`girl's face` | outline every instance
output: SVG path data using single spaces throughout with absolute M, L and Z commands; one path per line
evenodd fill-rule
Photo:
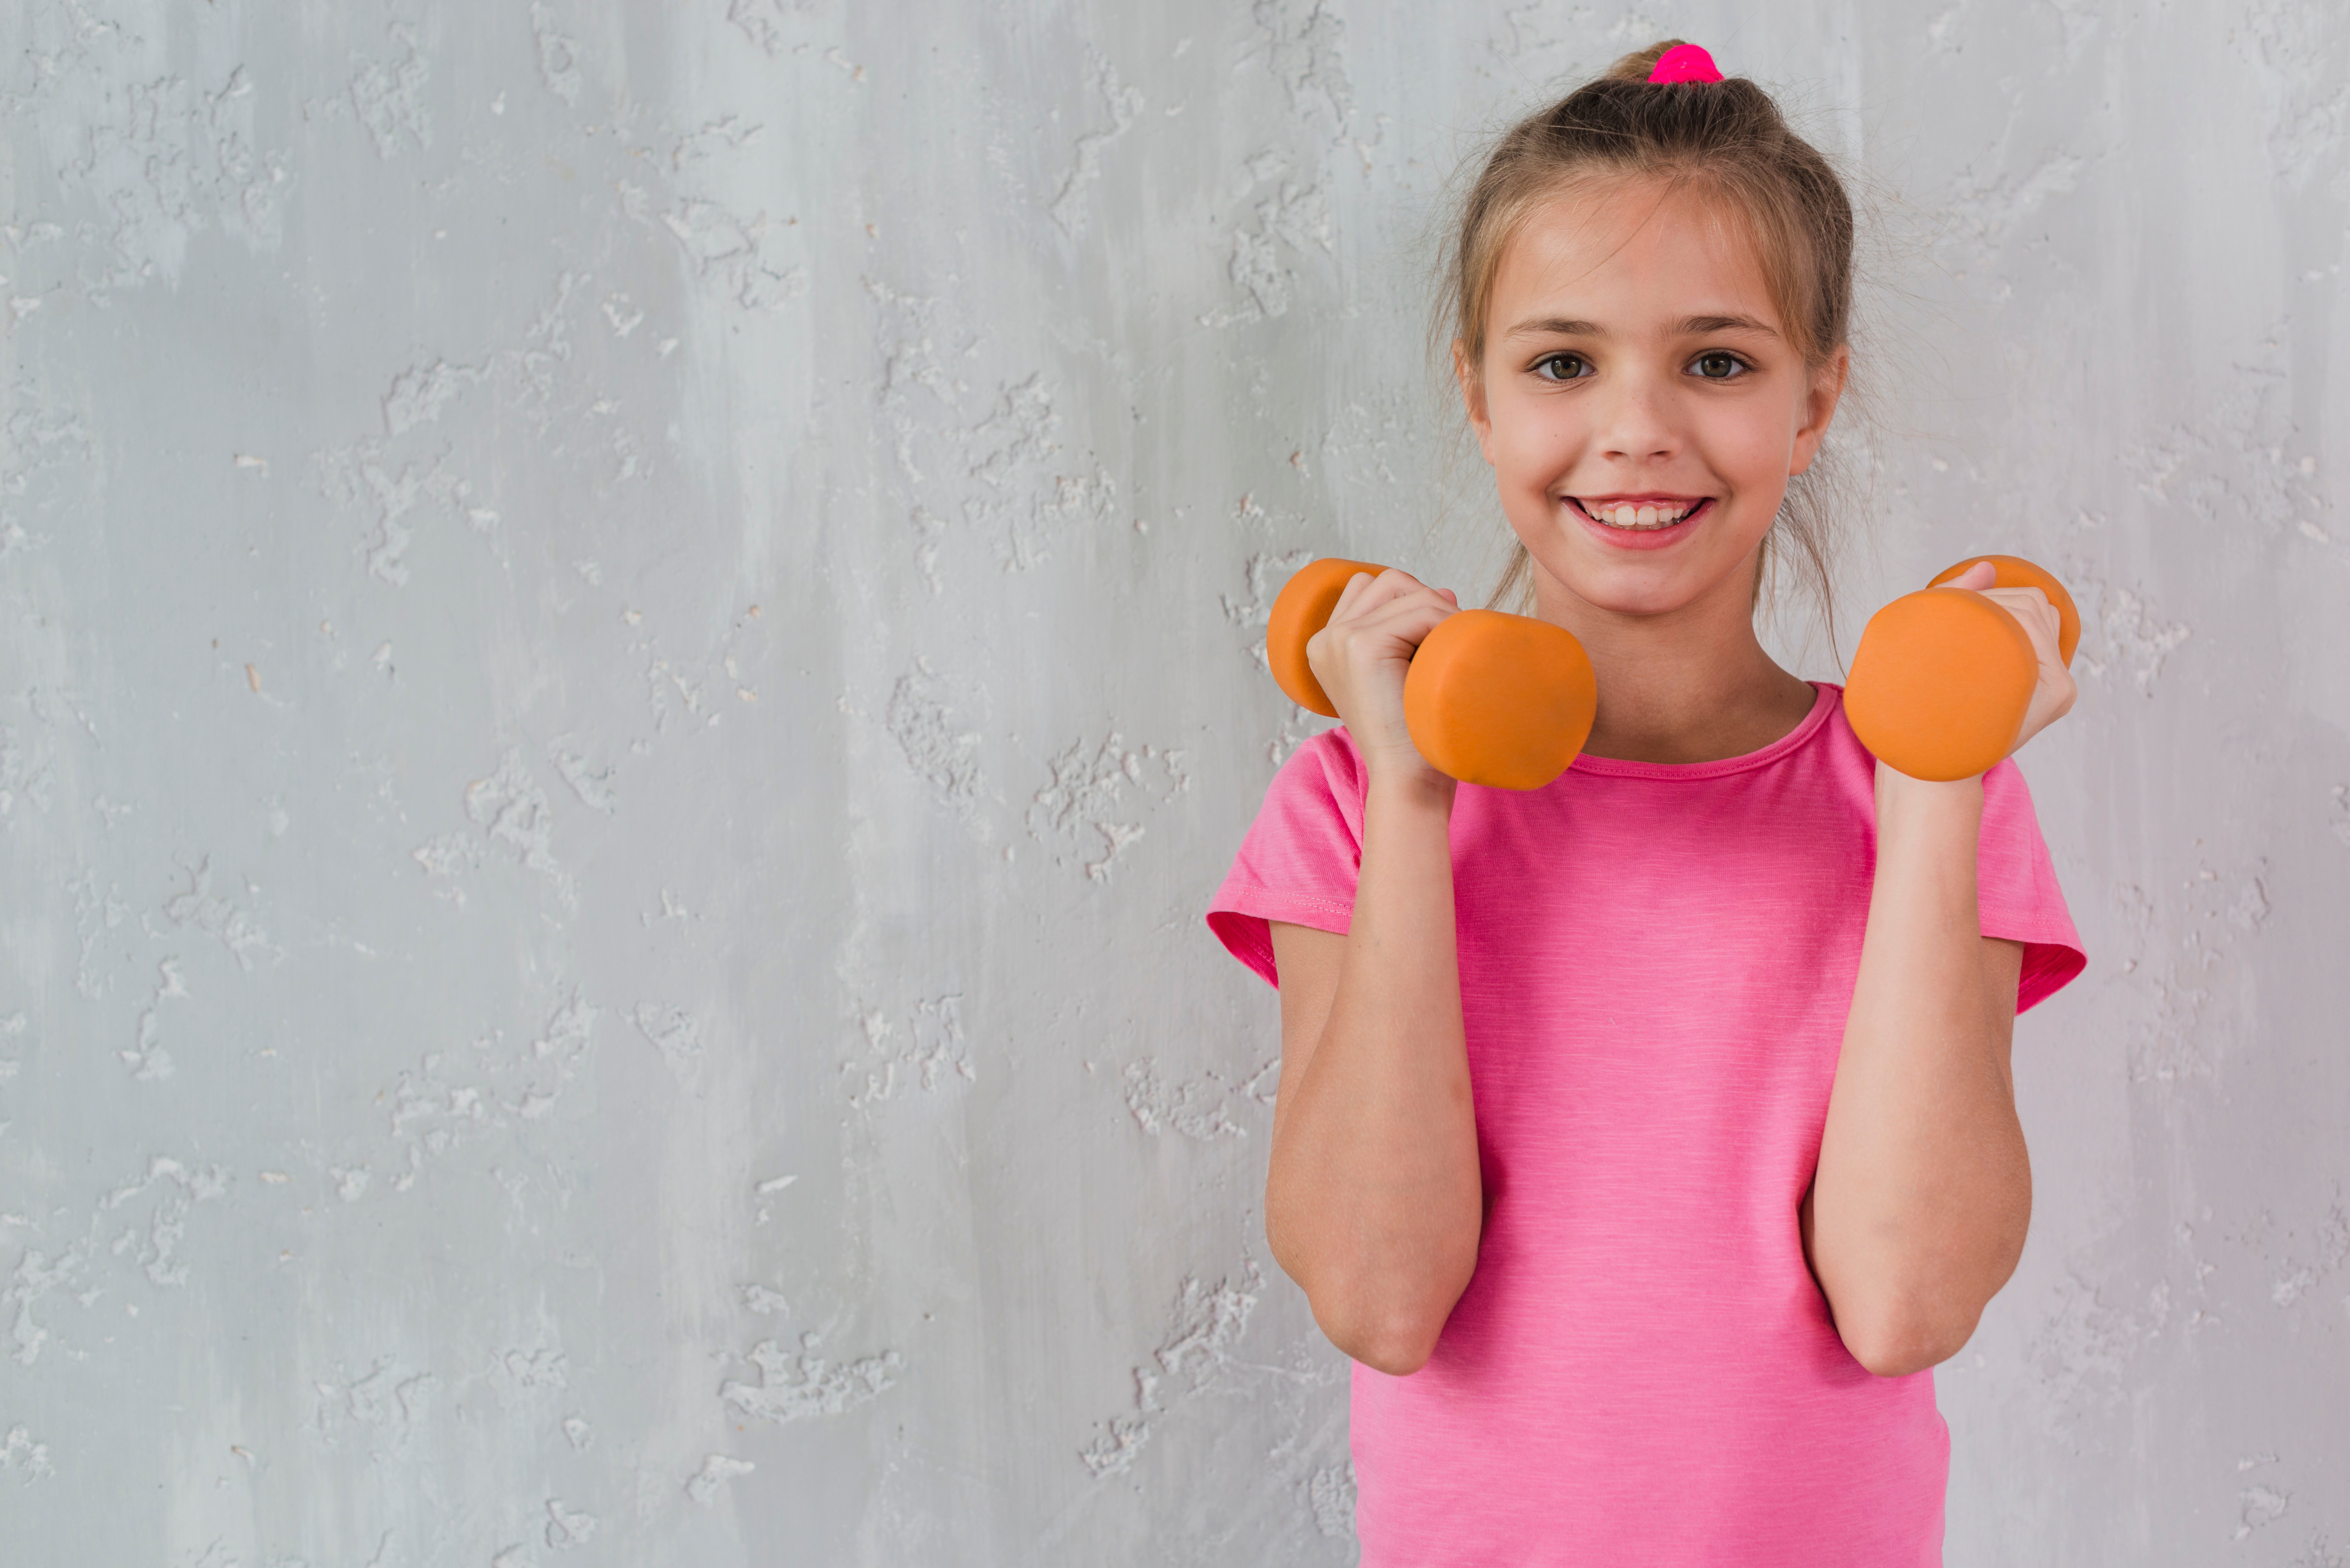
M 1547 614 L 1569 607 L 1562 594 L 1602 610 L 1643 618 L 1714 603 L 1748 614 L 1758 545 L 1779 509 L 1788 478 L 1809 466 L 1845 380 L 1846 352 L 1817 370 L 1804 362 L 1775 310 L 1759 263 L 1737 225 L 1709 213 L 1702 195 L 1636 182 L 1543 202 L 1506 246 L 1493 283 L 1482 366 L 1456 358 L 1470 420 L 1495 475 L 1504 513 L 1533 558 L 1538 602 Z

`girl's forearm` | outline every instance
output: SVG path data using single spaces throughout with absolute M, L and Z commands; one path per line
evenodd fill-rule
M 2030 1210 L 2030 1168 L 2014 1104 L 2009 1057 L 2013 1015 L 2013 956 L 1981 936 L 1976 870 L 1982 798 L 1981 780 L 1925 784 L 1879 766 L 1877 787 L 1877 860 L 1860 966 L 1804 1228 L 1810 1258 L 1845 1343 L 1872 1372 L 1898 1376 L 1947 1359 L 1970 1336 L 1982 1307 L 2010 1276 L 2021 1251 Z
M 1389 1373 L 1408 1373 L 1424 1363 L 1475 1266 L 1483 1203 L 1459 987 L 1449 826 L 1453 783 L 1427 774 L 1371 781 L 1356 903 L 1329 1016 L 1296 1089 L 1275 1126 L 1267 1193 L 1267 1231 L 1278 1260 L 1305 1290 L 1325 1333 L 1349 1355 Z

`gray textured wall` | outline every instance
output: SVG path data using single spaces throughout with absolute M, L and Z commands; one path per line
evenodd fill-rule
M 1451 477 L 1419 345 L 1426 221 L 1461 152 L 1534 95 L 1668 31 L 1776 86 L 1877 188 L 1875 476 L 1846 594 L 1851 618 L 1968 549 L 2019 548 L 2064 569 L 2085 605 L 2084 703 L 2026 762 L 2093 965 L 2019 1032 L 2039 1208 L 2023 1267 L 1940 1384 L 1954 1434 L 1953 1564 L 2341 1564 L 2350 1553 L 2350 518 L 2343 513 L 2350 26 L 2333 1 L 1598 4 L 850 6 L 833 0 L 280 5 L 0 2 L 0 1559 L 32 1565 L 1341 1563 L 1350 1559 L 1343 1367 L 1264 1252 L 1257 1211 L 1276 1037 L 1271 995 L 1217 950 L 1197 918 L 1280 754 L 1301 735 L 1251 649 L 1284 566 L 1343 547 L 1474 587 L 1499 558 L 1475 472 Z M 1806 673 L 1835 672 L 1815 628 L 1788 624 Z

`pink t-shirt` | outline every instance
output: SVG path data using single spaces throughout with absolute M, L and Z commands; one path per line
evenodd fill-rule
M 1861 950 L 1874 865 L 1873 761 L 1846 725 L 1837 688 L 1824 683 L 1805 722 L 1763 751 L 1711 763 L 1659 765 L 1585 757 L 1547 788 L 1521 794 L 1462 784 L 1451 818 L 1461 983 L 1487 1211 L 1477 1269 L 1425 1367 L 1403 1378 L 1354 1367 L 1352 1429 L 1363 1568 L 1735 1563 L 1743 1568 L 1939 1564 L 1949 1443 L 1929 1372 L 1879 1379 L 1842 1345 L 1801 1251 L 1797 1208 L 1813 1175 Z M 1234 954 L 1276 985 L 1268 920 L 1346 931 L 1358 871 L 1366 779 L 1352 739 L 1337 729 L 1311 740 L 1281 769 L 1207 919 Z M 1982 932 L 2026 943 L 2017 1008 L 2028 1008 L 2078 974 L 2085 962 L 2020 773 L 2005 762 L 1987 775 L 1978 866 Z

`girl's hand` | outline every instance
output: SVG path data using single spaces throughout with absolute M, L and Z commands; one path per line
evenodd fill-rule
M 1359 573 L 1347 583 L 1326 625 L 1306 643 L 1307 661 L 1375 775 L 1399 771 L 1442 777 L 1419 755 L 1404 722 L 1404 678 L 1417 646 L 1437 624 L 1459 611 L 1456 597 L 1451 590 L 1430 588 L 1407 573 L 1391 567 L 1376 576 Z
M 1996 569 L 1990 562 L 1979 562 L 1943 586 L 1977 591 L 2007 609 L 2020 623 L 2032 642 L 2039 661 L 2038 683 L 2011 754 L 2073 707 L 2077 696 L 2077 685 L 2059 654 L 2060 615 L 2043 590 L 2036 587 L 1996 588 Z

